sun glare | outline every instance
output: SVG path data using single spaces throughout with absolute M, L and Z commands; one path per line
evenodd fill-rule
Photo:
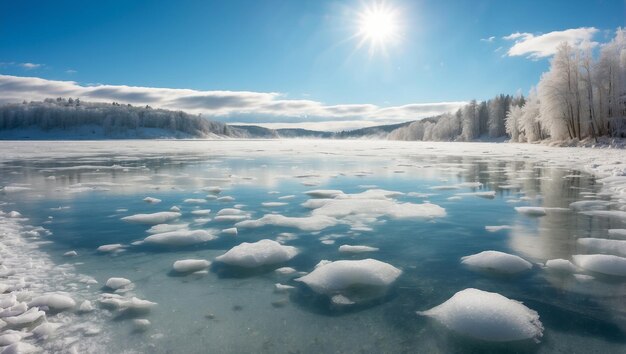
M 359 47 L 367 43 L 369 46 L 370 55 L 377 51 L 381 51 L 386 53 L 387 46 L 397 42 L 399 35 L 399 22 L 397 11 L 384 3 L 376 3 L 364 8 L 358 15 L 358 31 L 357 35 L 360 39 Z

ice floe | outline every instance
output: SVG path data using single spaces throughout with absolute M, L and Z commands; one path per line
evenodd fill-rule
M 137 214 L 129 216 L 123 217 L 122 220 L 128 222 L 133 223 L 146 224 L 153 225 L 166 223 L 180 218 L 181 214 L 182 213 L 169 211 L 170 212 L 159 212 L 148 214 Z
M 235 226 L 239 228 L 255 228 L 268 225 L 297 228 L 306 231 L 315 231 L 325 229 L 325 228 L 337 225 L 339 221 L 332 217 L 321 215 L 317 215 L 302 217 L 290 217 L 278 214 L 267 214 L 260 218 L 255 220 L 246 220 L 236 223 Z
M 591 254 L 589 255 L 573 255 L 572 257 L 576 265 L 588 271 L 608 275 L 624 277 L 626 276 L 626 258 L 613 255 L 597 254 Z
M 611 254 L 619 256 L 626 256 L 626 240 L 603 239 L 601 238 L 580 238 L 576 241 L 590 252 L 594 253 L 598 253 Z
M 568 260 L 562 259 L 552 259 L 545 262 L 545 267 L 546 269 L 553 272 L 566 273 L 575 273 L 581 270 Z
M 496 225 L 492 226 L 485 226 L 485 230 L 489 232 L 497 232 L 503 230 L 507 230 L 512 229 L 512 226 L 508 225 Z
M 461 258 L 461 263 L 473 269 L 493 272 L 505 274 L 514 274 L 529 270 L 532 268 L 532 264 L 529 262 L 518 256 L 498 251 L 484 251 L 477 254 L 466 256 Z
M 342 245 L 337 249 L 342 253 L 361 253 L 374 252 L 379 250 L 379 248 L 372 247 L 368 246 L 358 245 Z
M 317 293 L 327 295 L 332 295 L 347 292 L 352 288 L 363 287 L 386 288 L 392 284 L 401 274 L 401 270 L 387 263 L 372 259 L 365 259 L 363 260 L 342 260 L 331 262 L 322 262 L 310 273 L 295 280 L 303 283 Z
M 147 197 L 143 199 L 143 201 L 152 204 L 156 204 L 161 202 L 161 199 L 151 197 Z
M 543 326 L 536 311 L 530 309 L 519 302 L 496 293 L 470 288 L 458 292 L 442 304 L 426 311 L 416 312 L 421 315 L 433 318 L 448 328 L 464 336 L 487 341 L 504 342 L 531 339 L 539 340 L 543 334 Z
M 284 246 L 274 240 L 264 239 L 253 243 L 249 243 L 245 242 L 232 248 L 223 255 L 216 257 L 215 260 L 229 265 L 237 266 L 247 268 L 252 268 L 267 265 L 271 265 L 286 262 L 298 254 L 297 248 L 289 246 Z
M 172 267 L 175 272 L 184 273 L 188 273 L 206 269 L 210 266 L 211 262 L 201 259 L 185 259 L 183 260 L 179 260 L 175 262 Z
M 217 237 L 213 231 L 214 230 L 195 230 L 182 229 L 178 230 L 153 234 L 144 239 L 144 243 L 148 244 L 168 246 L 187 246 L 207 242 L 213 240 Z
M 52 310 L 57 311 L 61 311 L 73 309 L 76 305 L 76 301 L 69 296 L 62 294 L 46 294 L 33 298 L 28 304 L 29 307 L 46 307 Z
M 107 280 L 105 284 L 106 287 L 113 290 L 116 290 L 130 286 L 133 282 L 128 279 L 120 277 L 112 277 Z

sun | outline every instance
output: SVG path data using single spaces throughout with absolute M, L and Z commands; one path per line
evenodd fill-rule
M 400 28 L 398 10 L 393 8 L 386 4 L 381 2 L 376 2 L 362 9 L 358 16 L 357 24 L 358 28 L 356 36 L 360 38 L 359 47 L 368 43 L 370 54 L 379 51 L 386 53 L 387 46 L 394 44 L 398 41 L 400 33 Z

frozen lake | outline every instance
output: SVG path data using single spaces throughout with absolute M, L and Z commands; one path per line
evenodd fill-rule
M 20 325 L 6 325 L 1 334 L 17 334 L 23 341 L 51 352 L 242 353 L 286 353 L 513 352 L 624 353 L 626 342 L 626 178 L 618 172 L 626 170 L 623 150 L 556 148 L 534 145 L 462 143 L 411 143 L 376 141 L 116 141 L 90 142 L 0 142 L 0 232 L 2 300 L 31 304 L 38 295 L 55 293 L 70 297 L 77 303 L 68 309 L 46 311 L 47 321 L 61 326 L 31 334 L 44 318 Z M 454 307 L 440 317 L 416 314 L 441 304 L 468 287 L 492 292 L 523 303 L 530 312 L 536 311 L 541 323 L 523 323 L 532 331 L 523 338 L 504 341 L 486 321 L 462 315 L 462 306 Z M 248 248 L 242 258 L 215 260 L 235 246 L 265 239 L 276 241 L 256 255 Z M 371 259 L 382 262 L 364 271 L 316 266 L 322 261 Z M 184 273 L 172 270 L 175 260 L 195 259 L 213 262 Z M 299 277 L 315 274 L 343 289 L 324 291 Z M 113 276 L 133 282 L 116 291 L 104 285 Z M 508 254 L 492 263 L 485 251 L 496 251 Z M 132 307 L 132 297 L 152 302 Z M 523 321 L 514 311 L 504 316 Z M 583 255 L 602 255 L 597 260 Z

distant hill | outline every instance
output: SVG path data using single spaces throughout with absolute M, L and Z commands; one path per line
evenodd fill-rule
M 198 115 L 194 115 L 179 111 L 152 108 L 148 106 L 133 106 L 128 104 L 84 102 L 78 99 L 50 98 L 44 100 L 0 105 L 0 139 L 23 140 L 27 139 L 40 140 L 143 139 L 169 138 L 174 139 L 196 138 L 213 139 L 221 138 L 260 139 L 299 138 L 320 138 L 343 139 L 371 138 L 386 139 L 394 135 L 389 133 L 401 131 L 415 122 L 411 122 L 389 125 L 384 125 L 339 132 L 319 131 L 295 128 L 273 129 L 251 125 L 231 125 L 206 119 Z M 432 121 L 438 118 L 423 120 Z
M 204 138 L 241 137 L 243 132 L 232 128 L 223 123 L 212 121 L 180 111 L 154 109 L 148 106 L 140 107 L 115 103 L 103 103 L 83 102 L 78 99 L 67 99 L 59 98 L 13 104 L 0 105 L 0 139 L 104 139 L 127 138 Z

